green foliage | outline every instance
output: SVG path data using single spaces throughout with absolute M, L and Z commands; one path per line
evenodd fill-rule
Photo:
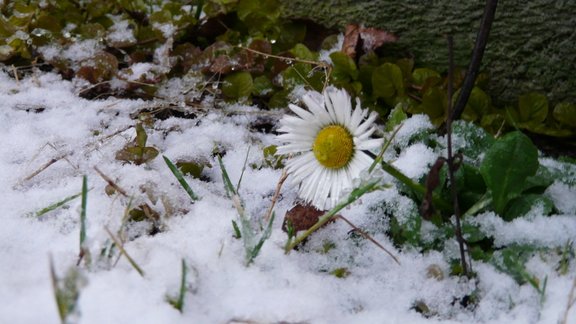
M 223 162 L 219 155 L 218 159 L 222 174 L 222 177 L 227 195 L 231 198 L 238 213 L 240 222 L 240 226 L 234 221 L 232 221 L 233 228 L 236 238 L 242 238 L 245 250 L 245 262 L 246 266 L 250 265 L 258 255 L 265 241 L 270 237 L 275 216 L 273 212 L 265 228 L 260 234 L 260 238 L 256 239 L 257 232 L 246 213 L 244 203 L 238 192 L 241 179 L 240 179 L 236 188 L 233 185 Z
M 495 264 L 500 270 L 509 274 L 520 284 L 527 283 L 531 285 L 543 296 L 546 284 L 533 275 L 526 267 L 526 262 L 538 251 L 546 248 L 539 246 L 513 244 L 506 246 L 496 246 L 492 238 L 493 234 L 486 228 L 479 227 L 476 221 L 469 218 L 483 211 L 493 211 L 506 222 L 521 218 L 530 217 L 530 211 L 537 211 L 539 215 L 552 215 L 556 210 L 554 202 L 543 193 L 555 180 L 568 181 L 573 177 L 573 165 L 567 162 L 566 167 L 551 169 L 539 163 L 537 150 L 528 137 L 518 131 L 511 132 L 496 140 L 483 129 L 473 123 L 460 121 L 454 124 L 453 135 L 461 145 L 458 149 L 462 153 L 460 165 L 455 174 L 455 180 L 459 205 L 463 213 L 462 224 L 462 233 L 471 259 Z M 456 241 L 453 219 L 453 212 L 450 202 L 451 184 L 447 181 L 446 166 L 438 174 L 440 184 L 433 193 L 439 195 L 431 200 L 436 213 L 430 219 L 424 220 L 417 212 L 405 209 L 399 210 L 393 206 L 383 206 L 385 213 L 381 216 L 389 220 L 388 233 L 396 245 L 414 247 L 422 251 L 433 250 L 445 251 L 447 241 Z M 414 201 L 415 205 L 421 205 L 423 195 L 416 194 L 427 189 L 407 178 L 397 170 L 383 164 L 383 169 L 405 185 L 399 190 Z M 454 260 L 453 274 L 460 274 L 462 270 L 460 264 Z M 435 227 L 421 225 L 426 221 L 431 221 Z
M 231 99 L 237 100 L 245 98 L 248 98 L 253 91 L 253 80 L 251 74 L 247 72 L 236 72 L 225 77 L 222 89 L 222 93 L 227 97 Z
M 518 197 L 525 187 L 525 182 L 528 177 L 534 175 L 538 168 L 538 155 L 536 147 L 531 143 L 530 139 L 520 132 L 512 132 L 499 139 L 486 153 L 483 161 L 480 167 L 480 171 L 486 183 L 488 190 L 492 197 L 494 209 L 498 214 L 502 215 L 507 203 L 512 199 Z
M 116 153 L 116 159 L 122 161 L 132 163 L 139 165 L 150 161 L 157 157 L 159 152 L 155 147 L 146 146 L 147 140 L 147 135 L 145 130 L 141 123 L 136 124 L 136 136 L 133 142 L 127 145 Z

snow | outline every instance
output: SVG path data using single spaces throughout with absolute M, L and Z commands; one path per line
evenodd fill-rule
M 576 267 L 571 264 L 567 275 L 557 274 L 553 263 L 534 257 L 527 265 L 538 276 L 548 278 L 544 302 L 533 286 L 521 285 L 489 264 L 474 262 L 477 279 L 467 280 L 449 275 L 450 267 L 442 253 L 398 250 L 380 230 L 373 237 L 400 259 L 400 266 L 371 242 L 350 236 L 350 226 L 340 221 L 330 224 L 312 236 L 302 249 L 284 255 L 286 236 L 281 229 L 282 216 L 295 203 L 297 187 L 285 185 L 275 210 L 277 216 L 271 236 L 252 266 L 245 267 L 243 241 L 234 239 L 231 222 L 239 216 L 227 197 L 214 151 L 226 152 L 222 159 L 234 184 L 239 180 L 246 157 L 248 166 L 242 178 L 240 189 L 248 214 L 257 220 L 268 207 L 281 171 L 262 167 L 262 148 L 275 142 L 273 135 L 252 131 L 248 127 L 258 116 L 258 109 L 237 104 L 218 110 L 195 111 L 197 119 L 169 118 L 147 127 L 148 143 L 175 162 L 181 160 L 206 160 L 212 165 L 203 171 L 209 181 L 186 178 L 201 200 L 192 203 L 160 157 L 144 165 L 125 164 L 115 159 L 116 152 L 132 141 L 135 134 L 132 114 L 156 103 L 109 98 L 98 102 L 78 98 L 75 84 L 50 73 L 39 73 L 15 80 L 0 72 L 0 183 L 1 187 L 0 270 L 0 323 L 58 323 L 59 319 L 50 279 L 49 260 L 53 260 L 57 277 L 61 278 L 71 269 L 78 269 L 85 282 L 80 291 L 76 321 L 82 323 L 224 323 L 248 321 L 259 323 L 293 322 L 328 323 L 555 323 L 563 316 Z M 474 221 L 492 234 L 498 246 L 513 242 L 537 243 L 552 247 L 562 247 L 576 236 L 573 185 L 557 181 L 546 193 L 559 207 L 559 215 L 545 217 L 532 210 L 533 215 L 507 223 L 489 212 L 475 216 Z M 145 203 L 162 214 L 163 231 L 155 235 L 144 235 L 138 226 L 129 228 L 134 237 L 123 246 L 145 273 L 141 277 L 125 258 L 109 260 L 97 256 L 110 239 L 105 228 L 116 234 L 129 204 L 134 207 Z M 360 227 L 385 229 L 388 225 L 380 216 L 382 200 L 402 219 L 417 206 L 393 187 L 368 194 L 341 214 Z M 394 140 L 394 145 L 402 149 L 393 164 L 414 178 L 420 178 L 439 154 L 420 143 L 409 143 L 413 135 L 432 127 L 425 116 L 414 116 L 407 121 Z M 80 191 L 83 175 L 87 175 L 89 189 L 87 207 L 87 246 L 92 256 L 92 266 L 76 266 L 79 250 L 79 199 L 37 218 L 35 212 Z M 190 267 L 183 314 L 166 302 L 166 296 L 174 296 L 179 292 L 181 259 Z M 95 166 L 129 193 L 132 199 L 105 193 L 106 182 L 95 172 Z M 464 308 L 454 301 L 473 292 L 478 293 L 479 301 L 475 309 Z M 411 308 L 418 301 L 424 302 L 436 314 L 428 319 Z M 441 270 L 442 279 L 429 278 L 426 270 L 432 266 Z M 344 278 L 336 278 L 329 272 L 344 267 L 350 274 Z M 576 311 L 572 310 L 567 318 L 576 322 Z M 324 252 L 327 243 L 335 246 Z

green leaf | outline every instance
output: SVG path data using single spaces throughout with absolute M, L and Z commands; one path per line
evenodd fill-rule
M 146 146 L 147 139 L 147 135 L 145 130 L 141 123 L 138 123 L 136 126 L 136 137 L 135 142 L 138 147 L 142 147 L 142 148 Z
M 537 150 L 528 137 L 519 131 L 515 131 L 508 134 L 498 140 L 486 153 L 480 167 L 480 171 L 492 196 L 494 209 L 498 214 L 502 215 L 507 203 L 512 199 L 518 197 L 524 188 L 527 177 L 535 174 L 539 166 Z
M 396 96 L 400 96 L 404 94 L 404 88 L 402 71 L 397 65 L 390 63 L 385 63 L 375 69 L 372 75 L 372 79 L 373 95 L 378 98 L 391 98 Z
M 452 125 L 453 136 L 458 139 L 458 143 L 464 146 L 457 147 L 465 156 L 474 159 L 476 159 L 485 152 L 494 144 L 495 140 L 492 135 L 488 133 L 482 128 L 473 123 L 461 120 L 457 120 Z
M 530 94 L 521 95 L 519 98 L 518 109 L 520 120 L 520 122 L 524 123 L 537 124 L 544 122 L 548 114 L 548 101 L 545 95 L 538 93 L 528 93 Z
M 407 119 L 407 114 L 405 113 L 401 104 L 399 104 L 395 106 L 395 108 L 390 112 L 386 126 L 386 131 L 390 131 L 394 130 L 396 126 L 400 125 L 403 121 Z
M 489 96 L 483 91 L 479 87 L 474 87 L 471 92 L 469 99 L 464 109 L 462 117 L 466 120 L 475 121 L 479 119 L 486 114 L 489 110 L 491 106 L 491 100 Z M 453 104 L 455 104 L 458 92 L 453 99 Z
M 541 214 L 547 215 L 551 214 L 554 208 L 554 204 L 548 197 L 536 194 L 530 194 L 526 195 L 522 195 L 515 199 L 511 200 L 504 213 L 503 220 L 510 221 L 516 218 L 521 217 L 527 214 L 530 210 L 538 205 L 541 205 L 543 209 Z
M 427 114 L 430 118 L 433 124 L 440 125 L 444 121 L 446 113 L 447 107 L 447 97 L 445 91 L 444 91 L 438 87 L 429 87 L 424 93 L 422 99 L 422 103 L 418 106 L 412 108 L 410 112 L 413 113 L 423 113 Z
M 231 74 L 225 77 L 224 82 L 222 86 L 222 92 L 226 97 L 237 100 L 243 98 L 249 97 L 252 92 L 253 88 L 253 80 L 251 74 L 247 72 L 242 71 Z
M 359 73 L 356 66 L 355 62 L 348 56 L 342 52 L 338 51 L 331 54 L 330 55 L 333 64 L 333 68 L 331 76 L 332 80 L 335 85 L 344 85 L 353 81 L 357 80 Z
M 307 60 L 314 60 L 316 59 L 316 55 L 307 48 L 304 44 L 298 43 L 292 48 L 291 53 L 297 58 Z
M 415 84 L 421 86 L 425 85 L 427 83 L 431 85 L 435 85 L 439 83 L 441 81 L 441 77 L 439 73 L 431 69 L 427 68 L 416 68 L 412 73 L 412 78 Z
M 273 84 L 269 77 L 263 75 L 255 78 L 254 77 L 253 84 L 253 89 L 252 94 L 258 96 L 267 96 L 271 94 L 274 90 Z
M 553 114 L 554 119 L 558 121 L 560 124 L 576 128 L 576 105 L 570 103 L 564 102 L 558 104 L 554 107 Z

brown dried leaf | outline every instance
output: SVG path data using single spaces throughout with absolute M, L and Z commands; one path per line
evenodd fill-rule
M 288 232 L 288 225 L 290 224 L 294 230 L 296 232 L 308 229 L 318 222 L 319 217 L 325 214 L 325 211 L 320 210 L 311 205 L 307 204 L 301 204 L 299 203 L 291 209 L 286 212 L 284 220 L 282 227 L 283 231 Z
M 356 57 L 357 48 L 359 41 L 360 31 L 360 27 L 354 24 L 350 24 L 346 26 L 345 35 L 342 47 L 342 51 L 348 56 L 352 58 Z
M 434 190 L 438 187 L 440 180 L 440 171 L 446 161 L 446 159 L 442 157 L 439 157 L 431 168 L 428 174 L 426 181 L 426 192 L 424 200 L 422 202 L 420 210 L 421 214 L 424 219 L 430 220 L 434 213 L 434 209 L 432 200 L 432 194 Z
M 397 41 L 398 37 L 389 32 L 375 28 L 366 28 L 353 24 L 346 25 L 346 27 L 344 40 L 342 50 L 345 54 L 352 58 L 354 58 L 363 54 L 374 50 L 386 43 L 392 43 Z

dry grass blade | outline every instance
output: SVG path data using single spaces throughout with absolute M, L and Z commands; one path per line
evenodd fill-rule
M 123 196 L 125 197 L 129 197 L 128 196 L 127 192 L 117 185 L 112 179 L 107 176 L 95 166 L 94 167 L 95 171 L 113 188 Z
M 572 307 L 576 304 L 576 278 L 575 278 L 572 285 L 568 298 L 566 307 L 562 320 L 559 322 L 562 324 L 568 324 L 568 316 Z
M 266 213 L 264 216 L 264 221 L 267 222 L 269 221 L 276 203 L 280 194 L 281 188 L 283 184 L 287 178 L 288 175 L 286 169 L 283 169 L 282 174 L 276 186 L 275 192 L 271 200 L 271 204 Z
M 144 277 L 144 272 L 130 256 L 124 248 L 122 244 L 113 234 L 108 228 L 109 227 L 104 227 L 106 231 L 114 243 L 118 248 L 121 254 L 125 256 L 134 269 L 140 274 L 140 276 Z

